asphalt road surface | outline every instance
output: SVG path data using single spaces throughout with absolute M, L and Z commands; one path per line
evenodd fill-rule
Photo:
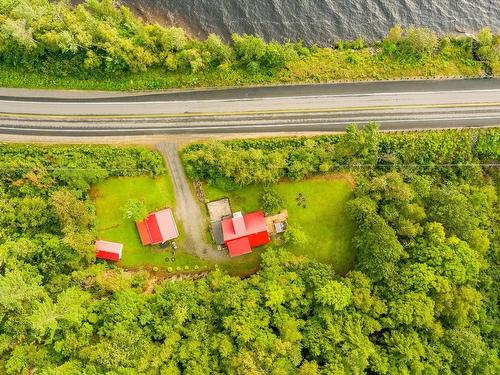
M 233 89 L 199 90 L 159 93 L 121 93 L 0 89 L 0 133 L 7 134 L 61 136 L 126 136 L 163 134 L 240 133 L 314 131 L 342 131 L 350 123 L 362 124 L 372 121 L 379 122 L 382 130 L 395 130 L 500 126 L 500 79 L 476 79 L 478 80 L 407 81 L 337 84 L 301 85 Z

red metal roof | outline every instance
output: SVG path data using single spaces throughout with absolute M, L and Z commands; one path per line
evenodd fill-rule
M 116 261 L 120 260 L 120 255 L 116 253 L 112 252 L 100 251 L 96 253 L 96 258 L 108 260 Z
M 145 219 L 150 238 L 150 243 L 153 244 L 158 244 L 164 242 L 162 236 L 158 222 L 155 214 L 151 214 Z
M 97 252 L 96 255 L 97 258 L 116 261 L 120 260 L 122 255 L 123 244 L 108 241 L 98 240 L 95 244 L 95 248 Z
M 145 220 L 141 221 L 136 223 L 136 224 L 141 241 L 142 245 L 144 246 L 149 245 L 151 244 L 151 240 Z
M 178 237 L 179 235 L 173 216 L 172 210 L 169 208 L 151 214 L 144 220 L 136 223 L 139 234 L 143 245 L 147 245 L 151 244 L 154 245 L 162 243 Z
M 174 220 L 172 210 L 170 209 L 165 209 L 154 213 L 159 226 L 163 242 L 176 238 L 179 236 L 178 230 Z
M 248 237 L 243 237 L 241 238 L 235 239 L 227 242 L 226 245 L 227 245 L 230 257 L 234 257 L 250 253 L 252 252 L 250 243 Z
M 222 221 L 222 227 L 224 240 L 225 242 L 230 241 L 234 239 L 243 237 L 262 232 L 267 230 L 264 218 L 264 213 L 261 211 L 254 212 L 243 215 L 243 219 L 245 227 L 245 231 L 243 232 L 236 231 L 233 222 L 233 218 L 229 218 Z

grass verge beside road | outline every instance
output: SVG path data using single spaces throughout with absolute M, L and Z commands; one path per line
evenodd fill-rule
M 441 56 L 428 57 L 409 63 L 387 57 L 373 56 L 368 49 L 347 52 L 325 49 L 304 58 L 288 63 L 286 67 L 272 74 L 260 73 L 250 73 L 243 69 L 235 69 L 224 71 L 209 69 L 195 73 L 189 72 L 169 72 L 159 68 L 151 68 L 144 72 L 130 73 L 123 72 L 115 75 L 102 75 L 98 77 L 79 78 L 75 76 L 61 76 L 0 65 L 0 87 L 51 89 L 69 89 L 114 91 L 155 90 L 185 88 L 229 87 L 282 84 L 315 83 L 322 83 L 346 81 L 384 80 L 443 78 L 480 77 L 484 76 L 481 63 L 477 61 L 445 58 Z

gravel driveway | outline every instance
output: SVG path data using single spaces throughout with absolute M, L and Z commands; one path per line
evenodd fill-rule
M 224 252 L 216 249 L 215 245 L 206 243 L 205 236 L 208 225 L 200 208 L 191 191 L 178 151 L 177 145 L 173 143 L 159 143 L 156 146 L 164 158 L 172 179 L 176 201 L 175 208 L 176 219 L 181 222 L 185 233 L 186 247 L 186 251 L 203 259 L 217 261 L 228 259 L 228 255 Z

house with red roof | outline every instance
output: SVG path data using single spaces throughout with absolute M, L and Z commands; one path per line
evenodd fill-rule
M 115 261 L 119 261 L 121 259 L 122 255 L 123 244 L 119 243 L 112 242 L 99 240 L 95 244 L 96 254 L 96 258 Z
M 136 223 L 137 228 L 140 236 L 141 242 L 144 246 L 149 245 L 156 245 L 161 244 L 178 237 L 179 233 L 171 209 L 167 208 L 150 214 L 143 220 Z
M 252 248 L 267 244 L 270 240 L 268 230 L 265 221 L 265 214 L 261 211 L 255 211 L 257 212 L 248 213 L 243 215 L 241 212 L 235 212 L 231 218 L 224 219 L 221 223 L 224 242 L 228 249 L 230 257 L 234 257 L 250 253 L 252 252 Z

